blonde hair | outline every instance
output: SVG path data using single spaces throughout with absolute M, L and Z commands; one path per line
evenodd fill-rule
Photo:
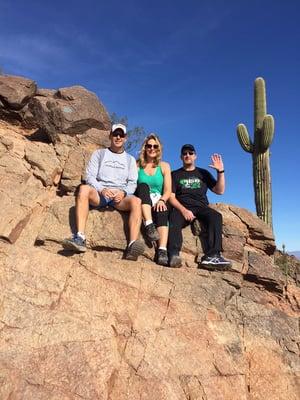
M 162 144 L 159 138 L 155 133 L 151 133 L 145 138 L 140 151 L 139 156 L 137 163 L 140 168 L 145 168 L 146 164 L 147 164 L 146 145 L 148 141 L 152 139 L 158 144 L 157 155 L 154 160 L 154 166 L 158 166 L 161 161 L 162 153 Z

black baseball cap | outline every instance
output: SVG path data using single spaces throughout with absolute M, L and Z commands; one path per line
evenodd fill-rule
M 194 146 L 191 144 L 186 144 L 182 146 L 181 150 L 181 154 L 182 154 L 186 151 L 194 151 L 192 152 L 196 153 Z

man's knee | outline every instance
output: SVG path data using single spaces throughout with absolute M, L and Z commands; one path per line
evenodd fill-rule
M 222 225 L 223 219 L 223 217 L 221 213 L 213 209 L 211 209 L 209 216 L 209 221 L 214 223 Z
M 77 198 L 81 199 L 86 198 L 90 197 L 89 196 L 91 187 L 88 185 L 84 184 L 80 186 L 78 191 Z
M 141 199 L 133 195 L 132 197 L 131 195 L 129 202 L 131 211 L 132 210 L 141 210 Z
M 95 202 L 97 198 L 97 194 L 96 190 L 92 187 L 88 185 L 84 184 L 85 185 L 81 185 L 78 191 L 77 197 L 77 201 L 86 200 L 88 200 L 93 203 Z

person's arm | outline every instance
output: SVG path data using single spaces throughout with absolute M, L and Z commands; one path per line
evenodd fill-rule
M 104 150 L 96 150 L 92 155 L 90 159 L 86 168 L 86 183 L 93 187 L 100 193 L 104 188 L 104 186 L 97 179 L 98 171 L 104 155 Z
M 219 195 L 222 195 L 225 191 L 225 183 L 224 166 L 221 155 L 217 154 L 212 154 L 211 159 L 212 163 L 209 166 L 217 171 L 217 180 L 215 185 L 213 186 L 211 190 L 215 193 Z
M 164 178 L 163 195 L 162 193 L 161 199 L 165 202 L 167 202 L 171 195 L 171 185 L 172 187 L 171 180 L 171 171 L 170 166 L 169 164 L 165 162 L 161 162 L 161 167 Z
M 128 175 L 126 187 L 124 189 L 125 193 L 129 195 L 133 194 L 135 191 L 137 186 L 138 172 L 136 163 L 135 159 L 131 156 L 130 162 L 128 162 Z
M 171 172 L 169 164 L 165 162 L 161 162 L 160 167 L 161 165 L 162 174 L 164 178 L 163 188 L 163 192 L 162 195 L 157 203 L 155 204 L 154 209 L 157 211 L 165 211 L 167 210 L 167 206 L 166 204 L 171 194 Z
M 184 217 L 187 221 L 191 221 L 195 219 L 195 216 L 192 211 L 189 210 L 184 207 L 176 198 L 175 193 L 171 193 L 171 195 L 169 199 L 169 203 L 175 208 L 179 210 L 179 211 Z

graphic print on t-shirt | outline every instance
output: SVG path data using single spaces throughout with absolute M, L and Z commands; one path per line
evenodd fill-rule
M 204 169 L 196 167 L 193 171 L 187 171 L 182 168 L 172 172 L 172 191 L 175 195 L 177 200 L 185 207 L 188 209 L 192 209 L 201 207 L 205 207 L 209 204 L 206 193 L 208 188 L 211 189 L 216 185 L 216 181 L 214 177 L 210 173 L 210 172 Z
M 122 169 L 124 170 L 125 168 L 125 164 L 123 163 L 118 162 L 120 161 L 115 161 L 107 160 L 109 161 L 104 161 L 104 165 L 107 167 L 117 169 Z
M 180 184 L 182 188 L 189 189 L 199 189 L 201 186 L 201 181 L 199 178 L 195 177 L 190 177 L 192 178 L 185 179 L 181 179 L 179 180 L 179 184 Z

